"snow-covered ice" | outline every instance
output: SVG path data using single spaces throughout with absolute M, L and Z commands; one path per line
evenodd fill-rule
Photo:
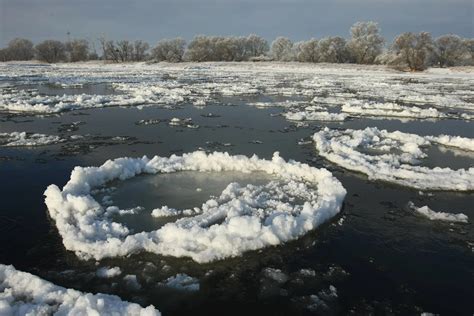
M 73 289 L 69 289 L 59 286 L 53 284 L 29 273 L 18 271 L 13 266 L 0 264 L 0 315 L 57 315 L 121 315 L 154 316 L 160 315 L 160 312 L 152 305 L 144 308 L 137 304 L 123 301 L 118 297 L 113 295 L 84 293 Z
M 162 106 L 166 107 L 189 104 L 200 106 L 218 103 L 220 97 L 265 95 L 270 96 L 296 97 L 300 99 L 268 102 L 257 101 L 249 103 L 258 107 L 278 106 L 283 108 L 290 120 L 343 120 L 347 116 L 372 116 L 430 119 L 452 118 L 470 120 L 474 118 L 473 90 L 474 77 L 473 73 L 458 71 L 411 73 L 400 73 L 382 66 L 336 65 L 301 63 L 210 63 L 147 64 L 139 63 L 124 65 L 90 63 L 58 64 L 39 68 L 24 64 L 0 64 L 0 72 L 17 83 L 16 88 L 9 85 L 0 87 L 0 110 L 11 112 L 56 113 L 64 111 L 111 106 L 134 106 L 140 108 L 147 106 Z M 44 95 L 34 88 L 21 88 L 22 84 L 39 84 L 53 83 L 57 86 L 79 89 L 85 85 L 108 84 L 114 90 L 115 94 Z M 333 111 L 311 109 L 309 105 L 331 107 Z
M 0 146 L 13 147 L 28 147 L 41 146 L 53 144 L 65 141 L 58 136 L 41 134 L 36 133 L 16 132 L 12 132 L 10 133 L 0 133 Z
M 124 256 L 141 251 L 177 257 L 190 257 L 200 263 L 237 256 L 246 251 L 277 245 L 302 236 L 339 213 L 346 191 L 338 180 L 328 171 L 294 161 L 284 161 L 277 153 L 269 160 L 217 152 L 209 154 L 199 151 L 179 156 L 146 158 L 121 158 L 107 161 L 101 167 L 75 167 L 69 181 L 62 190 L 55 185 L 50 185 L 45 192 L 45 202 L 67 249 L 73 251 L 82 259 L 94 258 L 98 260 L 108 257 Z M 186 170 L 209 172 L 230 171 L 250 172 L 263 171 L 279 178 L 264 185 L 253 185 L 241 186 L 237 183 L 230 183 L 217 198 L 210 198 L 196 211 L 197 215 L 181 218 L 154 231 L 132 234 L 124 224 L 113 222 L 101 205 L 90 195 L 91 191 L 115 179 L 124 180 L 143 173 L 151 174 L 177 172 Z
M 408 204 L 408 207 L 415 212 L 416 212 L 431 220 L 435 220 L 451 222 L 456 222 L 467 223 L 468 221 L 468 216 L 462 213 L 453 214 L 453 213 L 442 212 L 438 212 L 434 211 L 427 206 L 417 207 L 414 203 L 410 201 Z
M 370 179 L 387 181 L 423 190 L 435 190 L 468 191 L 474 190 L 474 168 L 453 170 L 449 168 L 431 168 L 419 165 L 420 161 L 428 155 L 422 150 L 431 145 L 449 146 L 469 151 L 474 151 L 474 139 L 445 135 L 435 136 L 420 136 L 415 134 L 403 133 L 398 131 L 390 132 L 373 127 L 369 127 L 363 130 L 340 130 L 330 129 L 326 127 L 312 136 L 319 154 L 334 163 L 344 168 L 366 174 Z

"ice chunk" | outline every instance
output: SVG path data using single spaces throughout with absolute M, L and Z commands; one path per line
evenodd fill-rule
M 180 273 L 174 276 L 169 277 L 167 280 L 161 283 L 160 284 L 176 289 L 180 290 L 191 291 L 199 291 L 200 287 L 199 280 L 190 276 L 189 275 Z
M 414 134 L 403 133 L 398 131 L 390 132 L 369 127 L 363 130 L 332 130 L 326 127 L 312 136 L 319 154 L 334 163 L 344 168 L 366 174 L 370 179 L 387 181 L 423 190 L 441 190 L 464 191 L 474 190 L 474 168 L 453 170 L 449 168 L 432 168 L 416 165 L 420 160 L 426 157 L 426 153 L 422 150 L 427 146 L 434 144 L 445 146 L 451 146 L 468 151 L 474 151 L 474 143 L 472 139 L 445 135 L 437 136 L 421 136 Z
M 339 213 L 346 191 L 338 180 L 328 171 L 294 161 L 285 162 L 276 152 L 271 160 L 260 159 L 256 156 L 249 157 L 216 152 L 209 154 L 199 151 L 180 156 L 144 158 L 120 158 L 108 161 L 99 167 L 75 167 L 69 181 L 62 190 L 55 185 L 50 185 L 45 192 L 45 202 L 67 249 L 73 251 L 82 259 L 94 258 L 98 260 L 108 257 L 124 256 L 141 251 L 178 257 L 190 257 L 198 262 L 207 262 L 241 255 L 243 252 L 280 244 L 301 237 Z M 154 231 L 133 234 L 122 224 L 113 221 L 104 209 L 90 194 L 91 190 L 98 188 L 115 179 L 124 180 L 142 173 L 152 174 L 176 172 L 189 170 L 207 172 L 236 171 L 250 173 L 260 171 L 274 175 L 279 179 L 260 186 L 242 186 L 236 183 L 229 184 L 219 197 L 205 202 L 194 216 L 182 218 L 167 224 Z
M 414 203 L 410 201 L 408 204 L 408 207 L 415 212 L 416 212 L 422 215 L 431 220 L 437 220 L 451 222 L 455 222 L 468 223 L 468 216 L 462 213 L 454 214 L 453 213 L 439 212 L 434 211 L 427 206 L 420 207 L 416 207 Z
M 143 308 L 140 305 L 123 301 L 118 297 L 114 295 L 83 293 L 73 289 L 69 289 L 59 286 L 53 284 L 29 273 L 18 271 L 12 266 L 0 264 L 0 315 L 48 315 L 52 314 L 63 315 L 125 315 L 148 316 L 157 316 L 161 314 L 153 305 Z

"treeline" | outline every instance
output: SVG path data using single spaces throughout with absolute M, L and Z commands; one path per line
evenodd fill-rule
M 453 34 L 444 35 L 434 39 L 428 32 L 414 33 L 408 32 L 399 35 L 388 45 L 380 33 L 380 29 L 376 22 L 357 22 L 350 29 L 350 40 L 338 36 L 294 42 L 285 37 L 278 37 L 270 44 L 263 38 L 253 34 L 245 37 L 197 36 L 186 45 L 186 41 L 180 38 L 160 40 L 152 49 L 145 41 L 114 41 L 103 38 L 99 39 L 101 53 L 100 57 L 86 40 L 74 40 L 64 43 L 53 40 L 46 40 L 34 46 L 32 42 L 26 39 L 13 39 L 5 49 L 0 49 L 0 61 L 37 59 L 45 62 L 52 63 L 64 61 L 73 62 L 99 59 L 112 62 L 151 61 L 157 62 L 164 61 L 173 62 L 192 61 L 196 62 L 213 61 L 283 61 L 371 64 L 384 64 L 403 70 L 419 71 L 431 66 L 444 67 L 451 66 L 474 65 L 474 39 L 465 39 Z

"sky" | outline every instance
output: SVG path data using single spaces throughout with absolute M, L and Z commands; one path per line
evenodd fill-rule
M 9 41 L 16 37 L 28 38 L 37 43 L 46 39 L 68 40 L 68 31 L 70 38 L 84 38 L 90 40 L 95 40 L 100 37 L 111 39 L 147 40 L 152 45 L 161 39 L 180 36 L 189 41 L 196 35 L 246 35 L 254 33 L 271 40 L 278 36 L 286 36 L 295 41 L 337 35 L 349 38 L 349 28 L 354 22 L 371 20 L 378 22 L 387 41 L 391 42 L 396 35 L 408 31 L 418 32 L 425 31 L 431 32 L 435 37 L 443 34 L 454 33 L 464 37 L 474 37 L 474 0 L 261 0 L 81 0 L 0 0 L 0 46 L 6 46 Z

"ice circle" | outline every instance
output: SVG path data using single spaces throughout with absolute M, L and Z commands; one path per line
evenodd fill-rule
M 249 157 L 217 152 L 206 154 L 202 150 L 178 156 L 146 158 L 121 158 L 106 161 L 101 167 L 75 167 L 69 180 L 62 190 L 55 185 L 50 185 L 45 192 L 45 200 L 49 213 L 62 237 L 65 248 L 74 252 L 79 258 L 100 260 L 107 257 L 125 256 L 142 251 L 177 257 L 189 257 L 200 263 L 238 256 L 244 252 L 281 244 L 299 238 L 339 213 L 346 191 L 342 185 L 329 171 L 291 160 L 287 162 L 276 153 L 271 160 L 260 159 L 256 156 Z M 212 198 L 190 212 L 163 207 L 161 216 L 166 216 L 170 211 L 175 215 L 188 215 L 150 232 L 132 233 L 125 225 L 113 221 L 107 212 L 91 194 L 91 190 L 98 188 L 113 180 L 125 180 L 140 174 L 172 173 L 181 171 L 217 172 L 222 171 L 263 172 L 276 176 L 277 180 L 272 180 L 266 184 L 241 186 L 237 183 L 228 184 L 219 197 Z M 153 216 L 160 216 L 158 210 Z
M 474 151 L 474 139 L 448 135 L 432 136 L 421 136 L 398 131 L 390 132 L 373 127 L 368 127 L 363 130 L 342 130 L 330 129 L 326 127 L 312 136 L 319 154 L 334 163 L 346 169 L 363 173 L 373 180 L 382 180 L 422 190 L 474 191 L 474 168 L 454 170 L 450 168 L 437 167 L 433 168 L 418 165 L 420 160 L 428 156 L 423 149 L 431 145 L 439 145 L 449 148 L 455 148 L 470 152 Z

